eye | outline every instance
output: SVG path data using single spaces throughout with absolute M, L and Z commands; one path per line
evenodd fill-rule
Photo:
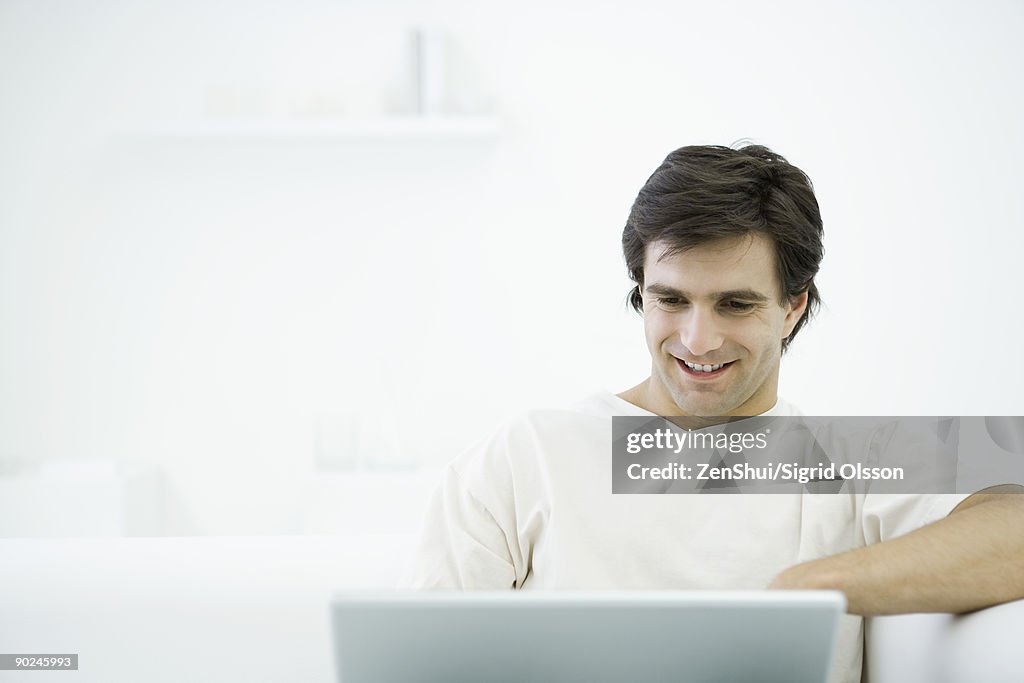
M 676 308 L 682 305 L 683 301 L 680 297 L 658 297 L 656 301 L 658 305 L 664 308 Z
M 729 312 L 740 313 L 748 312 L 754 308 L 754 304 L 746 302 L 732 300 L 725 303 L 725 307 Z

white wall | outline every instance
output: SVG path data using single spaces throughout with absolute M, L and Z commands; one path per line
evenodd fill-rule
M 875 3 L 829 8 L 816 3 L 374 2 L 5 2 L 0 5 L 0 457 L 9 471 L 51 458 L 106 459 L 154 466 L 167 484 L 165 533 L 280 533 L 295 530 L 314 463 L 316 420 L 355 420 L 391 440 L 383 466 L 443 462 L 515 409 L 572 400 L 600 387 L 618 391 L 644 378 L 649 363 L 638 319 L 623 308 L 628 282 L 617 242 L 635 192 L 667 153 L 680 145 L 752 139 L 774 148 L 812 176 L 826 223 L 826 256 L 819 282 L 828 308 L 798 339 L 783 366 L 782 392 L 807 412 L 821 414 L 1019 414 L 1023 371 L 1015 356 L 1023 330 L 1016 304 L 1024 211 L 1019 200 L 1024 10 L 1019 3 Z M 421 22 L 440 28 L 449 37 L 449 106 L 496 110 L 498 135 L 465 139 L 179 139 L 129 133 L 233 114 L 284 120 L 326 112 L 352 116 L 405 113 L 412 106 L 408 31 Z

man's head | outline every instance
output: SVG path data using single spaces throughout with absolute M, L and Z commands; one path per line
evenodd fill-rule
M 715 146 L 693 146 L 673 151 L 643 186 L 633 206 L 622 237 L 627 268 L 636 285 L 629 295 L 630 304 L 644 316 L 646 338 L 652 357 L 652 375 L 647 385 L 646 407 L 665 414 L 716 415 L 746 415 L 764 411 L 775 403 L 780 356 L 820 303 L 814 280 L 823 254 L 821 218 L 810 180 L 803 172 L 763 146 L 748 146 L 738 149 Z M 682 361 L 713 367 L 709 374 L 686 367 Z

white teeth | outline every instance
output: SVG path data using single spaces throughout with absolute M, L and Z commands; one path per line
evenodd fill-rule
M 691 369 L 700 372 L 711 372 L 716 371 L 721 368 L 725 364 L 707 365 L 695 364 L 688 362 L 684 360 L 684 364 Z

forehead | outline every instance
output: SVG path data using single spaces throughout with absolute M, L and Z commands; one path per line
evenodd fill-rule
M 775 256 L 773 244 L 768 238 L 755 233 L 742 236 L 715 240 L 669 255 L 669 245 L 664 242 L 654 242 L 648 245 L 645 252 L 644 271 L 645 287 L 655 283 L 666 285 L 694 294 L 729 290 L 752 289 L 774 297 L 780 289 L 775 270 Z

